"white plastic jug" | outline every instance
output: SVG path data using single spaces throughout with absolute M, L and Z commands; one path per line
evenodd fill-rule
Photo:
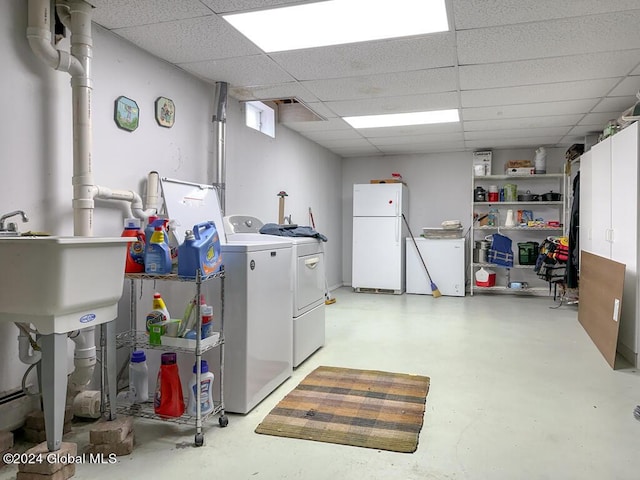
M 535 171 L 534 169 L 535 174 L 546 174 L 546 149 L 543 147 L 539 147 L 535 152 L 535 161 L 534 159 Z
M 514 215 L 514 211 L 510 208 L 507 212 L 506 216 L 505 227 L 512 227 L 516 226 L 516 223 Z

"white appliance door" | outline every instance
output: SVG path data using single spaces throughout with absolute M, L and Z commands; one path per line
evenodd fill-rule
M 402 212 L 402 184 L 356 184 L 354 187 L 353 197 L 354 201 L 353 206 L 353 217 L 368 216 L 399 216 Z
M 295 259 L 297 272 L 296 278 L 295 295 L 296 304 L 295 306 L 294 317 L 300 315 L 314 306 L 321 304 L 324 300 L 324 253 L 316 253 L 314 254 L 300 256 Z
M 403 291 L 403 244 L 404 240 L 401 236 L 402 226 L 402 217 L 353 217 L 353 247 L 352 288 L 366 288 L 385 289 L 397 291 Z
M 431 239 L 417 238 L 416 243 L 426 264 L 432 279 L 441 294 L 447 296 L 465 296 L 465 239 Z M 432 294 L 431 286 L 423 265 L 417 253 L 410 236 L 406 241 L 406 285 L 407 293 L 424 294 Z

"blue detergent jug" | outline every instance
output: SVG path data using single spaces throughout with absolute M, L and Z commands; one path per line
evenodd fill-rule
M 202 276 L 210 275 L 220 270 L 222 259 L 218 232 L 213 221 L 208 221 L 194 226 L 192 231 L 187 230 L 185 233 L 185 240 L 178 248 L 178 275 L 184 277 L 195 278 L 197 270 L 200 269 Z

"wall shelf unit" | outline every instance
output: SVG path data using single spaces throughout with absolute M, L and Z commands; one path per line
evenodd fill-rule
M 471 204 L 472 210 L 470 245 L 469 291 L 471 295 L 475 293 L 501 293 L 539 295 L 549 294 L 549 285 L 543 280 L 539 279 L 534 271 L 535 264 L 519 264 L 519 243 L 535 242 L 540 245 L 548 237 L 557 237 L 565 235 L 567 231 L 566 218 L 566 175 L 560 173 L 531 175 L 500 175 L 474 176 L 472 180 Z M 496 232 L 512 239 L 512 249 L 514 256 L 514 266 L 506 267 L 483 261 L 474 250 L 480 241 L 489 240 Z M 487 191 L 491 187 L 503 188 L 508 184 L 514 185 L 518 195 L 532 193 L 541 197 L 546 193 L 552 192 L 561 194 L 560 200 L 548 201 L 540 200 L 528 201 L 476 201 L 476 188 L 481 187 Z M 480 287 L 475 284 L 475 273 L 479 268 L 492 269 L 496 274 L 496 286 L 488 287 Z M 529 222 L 518 222 L 518 210 L 531 212 L 532 220 L 538 223 L 530 226 Z M 515 226 L 505 226 L 508 210 L 511 210 L 516 222 Z M 493 224 L 478 224 L 478 218 L 486 217 L 491 211 Z M 510 288 L 511 281 L 527 284 L 526 288 Z

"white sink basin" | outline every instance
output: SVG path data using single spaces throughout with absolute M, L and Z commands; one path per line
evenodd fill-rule
M 62 333 L 111 321 L 117 316 L 117 304 L 122 294 L 126 249 L 126 243 L 131 239 L 119 237 L 108 238 L 94 237 L 0 237 L 0 273 L 2 280 L 0 291 L 0 321 L 33 323 L 41 334 Z

